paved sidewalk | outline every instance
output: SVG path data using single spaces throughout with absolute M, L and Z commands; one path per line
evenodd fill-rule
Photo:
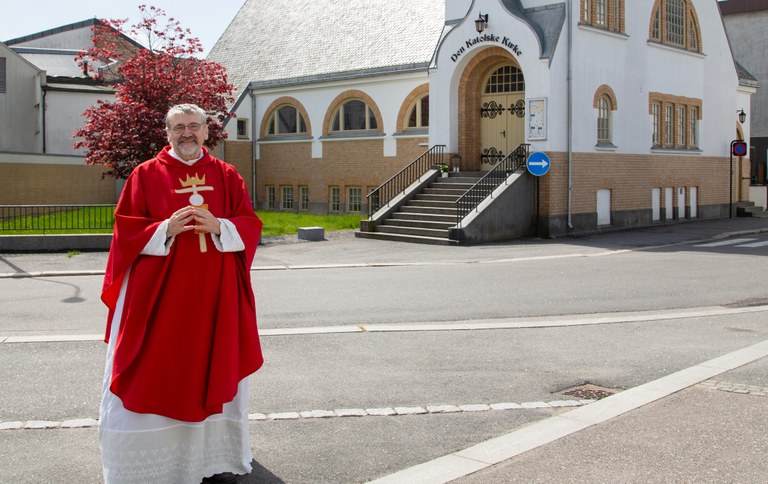
M 464 484 L 583 482 L 708 482 L 764 483 L 768 474 L 768 443 L 765 413 L 768 409 L 768 340 L 756 344 L 548 419 L 541 420 L 497 438 L 373 481 L 378 484 L 454 482 Z

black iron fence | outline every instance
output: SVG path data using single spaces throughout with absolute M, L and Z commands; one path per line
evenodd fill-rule
M 458 226 L 461 221 L 470 211 L 474 209 L 489 195 L 498 187 L 507 180 L 509 175 L 525 165 L 528 156 L 530 144 L 521 144 L 489 171 L 472 187 L 465 192 L 456 202 L 456 222 Z
M 113 228 L 115 205 L 0 205 L 0 234 L 36 233 L 40 234 L 53 233 L 71 233 L 108 232 Z
M 420 177 L 428 170 L 439 166 L 444 163 L 444 145 L 435 145 L 378 187 L 367 195 L 368 203 L 368 213 L 369 217 L 375 213 L 379 208 L 387 203 L 401 193 Z

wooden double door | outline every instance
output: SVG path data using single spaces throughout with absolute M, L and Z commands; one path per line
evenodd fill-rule
M 480 125 L 481 155 L 481 169 L 485 171 L 489 170 L 525 141 L 525 104 L 524 81 L 522 73 L 515 65 L 504 65 L 495 70 L 487 79 L 481 96 Z

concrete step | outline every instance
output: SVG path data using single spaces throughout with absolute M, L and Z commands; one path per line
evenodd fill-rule
M 411 220 L 392 218 L 388 218 L 379 226 L 385 226 L 408 227 L 443 230 L 447 230 L 450 228 L 456 226 L 455 221 L 436 221 L 420 219 L 416 220 Z
M 423 189 L 422 194 L 433 195 L 450 195 L 456 198 L 466 192 L 466 190 L 462 188 L 455 188 L 449 185 L 445 185 L 435 186 L 433 185 Z
M 456 217 L 456 209 L 454 205 L 449 208 L 442 208 L 438 206 L 408 205 L 403 206 L 398 209 L 402 213 L 420 214 L 443 215 Z
M 435 245 L 458 245 L 458 241 L 454 241 L 446 238 L 436 237 L 415 236 L 389 233 L 375 232 L 359 232 L 355 232 L 355 236 L 361 238 L 395 241 L 413 243 L 417 243 Z
M 448 228 L 436 229 L 413 227 L 407 227 L 391 225 L 385 222 L 384 224 L 381 224 L 376 227 L 376 232 L 385 233 L 405 235 L 423 236 L 427 237 L 448 238 Z
M 430 201 L 447 202 L 452 203 L 456 201 L 459 196 L 460 195 L 454 194 L 425 193 L 423 192 L 415 195 L 411 200 L 411 202 L 416 201 Z
M 420 213 L 396 212 L 392 214 L 390 218 L 394 220 L 402 220 L 434 222 L 453 223 L 455 226 L 456 220 L 455 210 L 452 215 L 444 215 Z

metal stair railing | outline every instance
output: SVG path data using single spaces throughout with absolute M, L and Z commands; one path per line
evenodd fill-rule
M 503 183 L 506 183 L 509 174 L 514 172 L 526 164 L 529 152 L 530 144 L 521 144 L 509 154 L 462 195 L 456 200 L 456 225 L 458 226 L 463 218 L 474 209 L 476 209 L 482 201 L 498 187 Z
M 403 192 L 414 182 L 430 169 L 435 168 L 444 163 L 443 156 L 446 145 L 435 145 L 416 159 L 402 169 L 366 196 L 368 200 L 368 216 L 371 217 L 379 208 L 388 203 L 396 196 Z

